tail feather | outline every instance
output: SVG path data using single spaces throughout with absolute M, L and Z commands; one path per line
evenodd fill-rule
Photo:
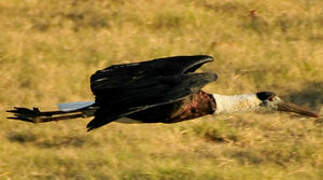
M 34 123 L 41 123 L 53 121 L 65 120 L 79 118 L 83 117 L 83 118 L 91 116 L 95 115 L 94 114 L 96 109 L 89 106 L 89 107 L 67 111 L 41 111 L 37 108 L 30 109 L 21 107 L 16 107 L 12 110 L 8 110 L 7 112 L 12 113 L 15 115 L 12 117 L 6 117 L 9 119 L 19 120 Z

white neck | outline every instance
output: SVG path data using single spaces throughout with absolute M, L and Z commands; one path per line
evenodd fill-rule
M 225 95 L 213 94 L 214 99 L 215 97 L 216 105 L 216 109 L 215 114 L 225 114 L 239 112 L 254 112 L 261 111 L 261 106 L 260 108 L 261 101 L 257 98 L 256 94 L 249 94 L 235 95 L 229 96 Z

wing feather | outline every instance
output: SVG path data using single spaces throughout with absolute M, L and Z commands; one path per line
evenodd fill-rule
M 101 108 L 96 112 L 95 117 L 87 126 L 88 130 L 92 130 L 108 123 L 120 117 L 126 116 L 133 113 L 154 107 L 179 101 L 189 95 L 198 91 L 207 84 L 217 79 L 217 75 L 208 73 L 196 73 L 192 74 L 184 74 L 168 76 L 160 76 L 147 79 L 143 79 L 129 83 L 125 89 L 121 88 L 114 89 L 115 93 L 114 96 L 110 94 L 102 94 L 96 97 L 96 102 Z
M 98 71 L 91 76 L 91 89 L 94 95 L 109 94 L 115 93 L 115 89 L 119 89 L 126 88 L 137 82 L 141 80 L 145 80 L 156 77 L 161 76 L 169 76 L 174 75 L 185 74 L 189 72 L 193 72 L 204 64 L 213 61 L 213 59 L 211 56 L 203 55 L 196 55 L 194 56 L 178 56 L 162 58 L 155 59 L 148 61 L 137 63 L 124 64 L 118 65 L 114 65 Z

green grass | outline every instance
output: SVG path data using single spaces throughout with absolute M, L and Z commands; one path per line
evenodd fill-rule
M 0 113 L 0 179 L 167 179 L 300 179 L 323 179 L 323 130 L 322 119 L 318 120 L 283 114 L 240 114 L 229 116 L 209 116 L 191 121 L 171 125 L 157 124 L 128 125 L 113 123 L 88 134 L 85 127 L 90 118 L 36 125 L 7 120 L 5 110 L 15 106 L 38 106 L 42 109 L 54 109 L 56 103 L 89 100 L 93 99 L 89 86 L 89 78 L 92 73 L 111 64 L 132 62 L 166 56 L 177 55 L 208 54 L 215 57 L 215 62 L 202 67 L 203 71 L 216 72 L 220 75 L 218 81 L 206 87 L 206 91 L 226 94 L 251 93 L 263 90 L 273 91 L 288 100 L 319 110 L 323 103 L 323 2 L 318 0 L 257 1 L 249 0 L 218 1 L 204 0 L 195 2 L 174 0 L 166 1 L 157 0 L 149 1 L 116 1 L 112 0 L 92 1 L 85 0 L 47 1 L 32 1 L 10 0 L 0 2 L 0 105 L 2 113 Z

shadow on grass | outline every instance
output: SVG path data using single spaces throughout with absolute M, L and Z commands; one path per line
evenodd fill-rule
M 303 89 L 289 93 L 290 94 L 286 96 L 285 99 L 300 105 L 304 105 L 308 106 L 313 109 L 318 111 L 322 105 L 323 103 L 323 82 L 314 82 L 310 83 L 304 84 Z
M 37 141 L 36 146 L 43 148 L 53 148 L 70 147 L 81 147 L 86 144 L 87 144 L 88 140 L 86 137 L 55 137 L 55 138 L 43 140 L 44 141 L 38 142 Z
M 20 143 L 20 144 L 31 143 L 31 144 L 41 148 L 56 148 L 73 147 L 77 148 L 85 145 L 88 146 L 98 145 L 98 143 L 92 141 L 89 137 L 85 136 L 70 136 L 72 137 L 66 136 L 57 136 L 45 138 L 41 138 L 41 137 L 29 132 L 12 132 L 7 135 L 7 139 L 11 142 Z
M 12 132 L 7 135 L 7 139 L 11 142 L 24 143 L 33 142 L 37 140 L 37 136 L 29 132 Z

